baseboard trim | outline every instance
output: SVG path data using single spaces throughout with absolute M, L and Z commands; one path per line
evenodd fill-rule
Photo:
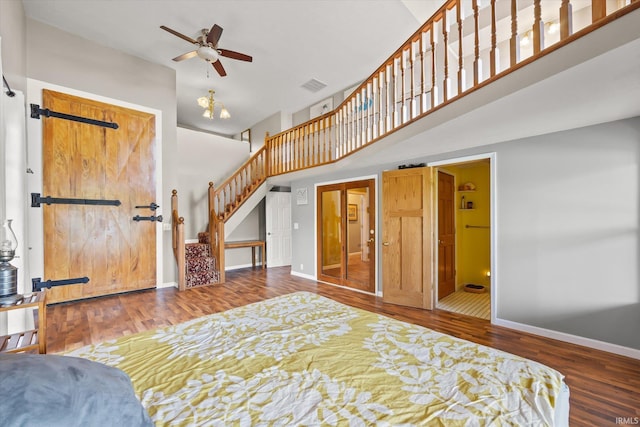
M 496 318 L 492 323 L 496 325 L 505 327 L 553 339 L 600 350 L 615 354 L 640 360 L 640 350 L 604 342 L 597 340 L 574 335 L 511 321 Z
M 312 275 L 302 273 L 298 272 L 292 270 L 290 274 L 295 276 L 311 280 L 317 281 L 316 277 Z
M 252 268 L 253 266 L 253 264 L 241 264 L 243 265 L 225 266 L 225 271 L 238 270 L 236 269 Z M 256 267 L 260 267 L 261 269 L 262 263 L 260 262 L 256 262 Z
M 177 282 L 165 282 L 167 283 L 158 284 L 156 287 L 157 289 L 168 288 L 173 287 L 178 288 L 178 286 Z

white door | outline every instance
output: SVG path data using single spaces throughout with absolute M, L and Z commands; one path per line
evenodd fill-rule
M 273 267 L 291 265 L 291 192 L 268 192 L 266 196 L 266 232 L 267 236 L 266 241 L 267 267 Z

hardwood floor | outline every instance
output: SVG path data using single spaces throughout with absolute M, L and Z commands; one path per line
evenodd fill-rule
M 640 423 L 640 361 L 592 349 L 541 337 L 497 326 L 492 326 L 489 321 L 439 310 L 433 312 L 385 304 L 377 297 L 324 284 L 290 275 L 288 266 L 263 270 L 259 268 L 230 271 L 226 273 L 227 283 L 179 292 L 174 288 L 146 291 L 49 306 L 47 313 L 47 343 L 49 353 L 59 352 L 145 330 L 179 323 L 193 318 L 297 291 L 314 292 L 349 305 L 428 327 L 435 330 L 522 356 L 542 363 L 558 370 L 566 376 L 565 380 L 570 389 L 570 426 L 610 426 Z

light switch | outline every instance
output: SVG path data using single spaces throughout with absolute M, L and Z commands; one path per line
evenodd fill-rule
M 297 230 L 298 228 L 299 230 L 299 224 L 296 222 L 293 223 L 293 228 Z

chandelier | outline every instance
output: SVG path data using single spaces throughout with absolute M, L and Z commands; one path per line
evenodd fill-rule
M 211 88 L 209 91 L 209 96 L 205 96 L 198 98 L 197 102 L 201 107 L 205 109 L 202 116 L 210 119 L 214 119 L 214 109 L 216 102 L 214 99 L 214 95 L 215 91 Z M 218 116 L 222 119 L 228 119 L 231 117 L 228 111 L 221 102 L 217 103 L 221 105 L 220 115 Z

